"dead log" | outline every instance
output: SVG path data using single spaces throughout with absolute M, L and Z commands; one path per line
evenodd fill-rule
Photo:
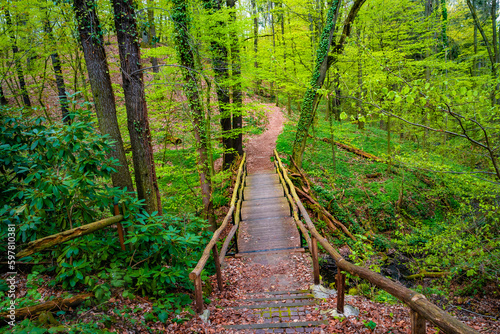
M 299 188 L 295 186 L 295 190 L 310 203 L 313 207 L 319 211 L 336 225 L 348 236 L 353 240 L 355 241 L 356 239 L 345 226 L 345 225 L 336 219 L 324 208 L 309 195 Z
M 381 176 L 382 174 L 379 172 L 375 172 L 377 173 L 366 174 L 365 177 L 368 178 L 377 178 Z
M 119 222 L 123 220 L 123 215 L 118 215 L 78 227 L 36 240 L 29 242 L 25 248 L 16 254 L 17 259 L 29 256 L 35 253 L 81 236 L 89 234 L 108 226 Z
M 349 145 L 342 143 L 334 141 L 335 146 L 336 145 L 340 148 L 355 154 L 364 158 L 373 160 L 379 162 L 384 162 L 384 160 L 372 154 L 363 151 L 359 149 Z M 328 138 L 316 138 L 322 141 L 327 143 L 331 143 L 331 140 Z M 313 138 L 310 134 L 309 137 Z
M 95 295 L 92 293 L 85 293 L 67 299 L 59 298 L 40 304 L 32 306 L 20 308 L 15 310 L 15 318 L 17 319 L 36 316 L 43 312 L 47 311 L 60 310 L 68 310 L 75 307 L 79 305 L 87 299 Z M 0 313 L 0 318 L 5 319 L 9 317 L 10 313 L 8 311 Z

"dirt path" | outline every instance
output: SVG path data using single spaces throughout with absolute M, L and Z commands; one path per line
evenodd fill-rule
M 271 170 L 275 167 L 269 158 L 273 155 L 273 150 L 276 145 L 276 141 L 278 136 L 282 131 L 285 118 L 280 108 L 271 103 L 265 105 L 268 122 L 266 129 L 262 134 L 250 137 L 245 144 L 245 149 L 247 156 L 247 166 L 249 174 Z

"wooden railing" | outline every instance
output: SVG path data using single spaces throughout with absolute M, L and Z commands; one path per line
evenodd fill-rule
M 36 240 L 30 242 L 20 251 L 16 255 L 17 258 L 22 258 L 52 247 L 67 241 L 89 234 L 93 233 L 110 225 L 117 224 L 117 229 L 120 243 L 122 250 L 125 250 L 123 229 L 121 222 L 124 218 L 124 216 L 120 214 L 118 205 L 114 204 L 114 216 L 68 230 Z
M 190 279 L 194 282 L 195 290 L 195 308 L 198 313 L 203 312 L 203 303 L 202 288 L 201 273 L 205 266 L 211 252 L 212 252 L 216 268 L 218 288 L 221 292 L 223 289 L 223 285 L 220 265 L 223 261 L 230 243 L 238 228 L 241 217 L 241 203 L 243 199 L 243 191 L 246 174 L 246 153 L 244 153 L 238 169 L 238 171 L 229 210 L 221 225 L 214 233 L 212 238 L 206 247 L 197 265 L 189 275 Z M 224 242 L 219 257 L 217 243 L 223 230 L 226 228 L 231 220 L 232 219 L 233 225 Z
M 304 235 L 310 234 L 310 243 L 309 248 L 311 252 L 313 263 L 314 283 L 319 284 L 318 242 L 322 245 L 325 250 L 330 254 L 335 261 L 338 268 L 337 281 L 337 308 L 339 313 L 344 313 L 344 297 L 345 275 L 340 271 L 342 270 L 366 280 L 400 300 L 410 307 L 411 334 L 422 334 L 426 333 L 426 321 L 430 321 L 446 333 L 479 333 L 442 310 L 431 302 L 427 300 L 425 296 L 403 286 L 366 268 L 355 265 L 345 260 L 315 228 L 307 212 L 296 193 L 294 185 L 288 176 L 287 172 L 282 163 L 276 150 L 275 151 L 275 164 L 280 175 L 280 179 L 286 181 L 282 183 L 293 210 L 293 215 L 298 227 Z M 306 224 L 308 232 L 304 232 L 304 224 L 299 222 L 299 216 L 297 212 L 300 212 Z

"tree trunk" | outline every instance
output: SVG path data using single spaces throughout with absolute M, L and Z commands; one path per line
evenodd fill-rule
M 71 120 L 69 117 L 68 102 L 66 92 L 64 79 L 62 75 L 61 64 L 60 60 L 59 55 L 56 48 L 52 48 L 51 59 L 54 71 L 58 93 L 59 103 L 60 101 L 62 119 L 65 124 L 70 124 Z M 52 26 L 51 26 L 47 9 L 45 9 L 45 16 L 44 29 L 50 41 L 50 42 L 55 41 L 52 32 Z
M 204 123 L 203 110 L 198 90 L 198 77 L 195 71 L 195 65 L 193 52 L 191 48 L 192 42 L 189 33 L 189 20 L 187 8 L 187 4 L 185 0 L 172 0 L 172 19 L 174 23 L 175 39 L 179 61 L 182 67 L 182 72 L 185 83 L 183 87 L 187 98 L 188 99 L 192 117 L 194 136 L 197 143 L 197 150 L 199 158 L 198 163 L 203 204 L 205 215 L 209 222 L 213 231 L 215 231 L 217 227 L 213 212 L 212 191 L 208 166 L 207 147 L 207 139 L 203 130 L 205 127 Z
M 253 29 L 254 51 L 254 67 L 256 71 L 257 80 L 256 81 L 256 91 L 255 89 L 256 94 L 258 94 L 262 95 L 261 88 L 262 90 L 261 84 L 261 80 L 259 79 L 259 75 L 257 72 L 258 66 L 259 68 L 258 59 L 258 12 L 256 6 L 255 0 L 251 0 L 251 4 L 253 17 Z
M 132 0 L 112 0 L 115 17 L 115 27 L 117 34 L 123 85 L 127 115 L 127 120 L 131 143 L 133 157 L 135 181 L 137 189 L 138 199 L 145 199 L 145 209 L 150 214 L 155 211 L 162 213 L 161 199 L 157 182 L 149 122 L 143 82 L 143 73 L 140 63 L 141 59 L 136 26 L 134 6 Z
M 302 109 L 297 127 L 296 136 L 293 145 L 292 158 L 300 169 L 302 165 L 302 158 L 305 148 L 307 140 L 307 135 L 314 118 L 315 108 L 318 100 L 318 96 L 316 90 L 321 88 L 325 79 L 328 68 L 328 55 L 333 39 L 338 15 L 340 7 L 340 0 L 334 0 L 328 12 L 326 25 L 321 37 L 317 57 L 316 64 L 310 84 L 311 87 L 308 87 L 303 100 Z
M 223 160 L 223 169 L 228 170 L 235 159 L 235 155 L 232 149 L 233 145 L 233 139 L 231 133 L 232 126 L 231 113 L 229 106 L 230 100 L 229 90 L 227 81 L 229 76 L 228 53 L 227 49 L 224 43 L 225 37 L 222 33 L 215 33 L 214 39 L 211 43 L 212 57 L 212 65 L 215 73 L 216 91 L 219 106 L 220 120 L 222 130 Z M 204 0 L 204 7 L 212 13 L 221 10 L 221 0 Z M 216 25 L 220 28 L 224 26 L 225 22 L 219 20 L 214 23 Z
M 2 81 L 0 81 L 0 105 L 4 105 L 2 106 L 8 105 L 8 102 L 6 98 L 5 97 L 2 85 Z
M 154 5 L 153 0 L 148 0 L 147 2 L 148 10 L 147 8 L 148 22 L 148 30 L 149 44 L 152 48 L 156 48 L 157 38 L 156 33 L 156 29 L 154 21 L 154 11 L 153 7 Z M 154 73 L 159 73 L 158 59 L 155 57 L 151 57 L 151 61 Z
M 26 83 L 24 77 L 24 73 L 21 64 L 20 60 L 18 57 L 19 50 L 17 44 L 17 40 L 14 34 L 15 33 L 11 33 L 10 37 L 12 44 L 13 56 L 18 77 L 20 89 L 24 105 L 31 108 L 31 102 L 27 90 Z M 9 30 L 12 30 L 12 25 L 11 16 L 9 10 L 5 8 L 6 20 L 7 26 Z
M 237 154 L 241 156 L 243 155 L 242 139 L 242 102 L 241 79 L 240 47 L 237 34 L 234 28 L 236 24 L 236 16 L 235 9 L 236 0 L 227 0 L 227 6 L 231 8 L 232 10 L 230 15 L 233 26 L 230 32 L 231 61 L 232 75 L 232 82 L 234 82 L 232 89 L 233 104 L 232 127 L 232 148 Z
M 86 64 L 100 130 L 102 134 L 108 134 L 115 143 L 113 149 L 109 156 L 119 161 L 119 165 L 114 168 L 118 171 L 112 174 L 112 178 L 113 186 L 128 189 L 126 190 L 133 191 L 133 186 L 132 181 L 128 167 L 122 140 L 116 115 L 116 109 L 114 95 L 112 88 L 106 56 L 103 44 L 101 29 L 95 8 L 94 0 L 74 0 L 73 4 L 79 32 L 80 40 L 84 54 Z

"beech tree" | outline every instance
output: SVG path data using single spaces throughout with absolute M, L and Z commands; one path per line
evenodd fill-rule
M 119 161 L 119 165 L 116 166 L 117 172 L 112 174 L 113 185 L 133 192 L 133 186 L 123 146 L 123 142 L 118 123 L 116 113 L 115 99 L 110 77 L 106 56 L 103 44 L 103 36 L 96 10 L 96 2 L 93 0 L 74 0 L 73 4 L 75 15 L 77 21 L 80 40 L 84 54 L 89 79 L 100 130 L 102 134 L 108 134 L 115 143 L 110 155 Z
M 140 63 L 141 60 L 133 0 L 112 0 L 115 17 L 115 26 L 117 34 L 124 94 L 127 113 L 127 121 L 133 156 L 135 181 L 138 197 L 145 200 L 145 210 L 150 213 L 154 211 L 162 212 L 161 199 L 157 182 L 149 122 L 144 90 L 143 73 Z

